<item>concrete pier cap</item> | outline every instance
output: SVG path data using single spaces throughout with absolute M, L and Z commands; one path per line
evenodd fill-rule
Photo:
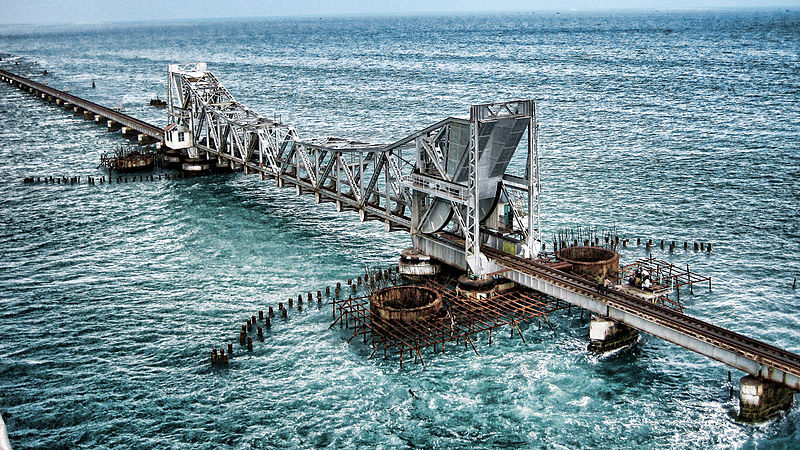
M 433 261 L 431 257 L 427 255 L 415 248 L 407 248 L 401 252 L 401 254 L 398 265 L 398 271 L 402 276 L 414 278 L 435 276 L 439 273 L 441 266 Z
M 748 375 L 740 379 L 740 388 L 739 392 L 740 408 L 738 419 L 743 422 L 749 422 L 754 423 L 767 421 L 777 416 L 783 411 L 790 410 L 794 402 L 794 392 L 789 388 L 778 383 Z
M 477 277 L 472 275 L 462 274 L 457 279 L 458 283 L 456 287 L 456 292 L 465 297 L 476 299 L 482 299 L 491 297 L 494 295 L 497 283 L 497 280 L 491 277 Z
M 592 315 L 590 323 L 590 343 L 587 350 L 598 353 L 606 353 L 629 345 L 635 343 L 638 339 L 638 331 L 622 323 L 603 317 Z

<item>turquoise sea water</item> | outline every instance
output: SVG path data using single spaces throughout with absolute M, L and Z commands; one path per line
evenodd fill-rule
M 398 447 L 797 448 L 800 444 L 799 407 L 777 420 L 757 427 L 735 423 L 726 367 L 646 335 L 636 347 L 602 358 L 587 353 L 588 323 L 577 313 L 551 316 L 555 331 L 523 327 L 527 344 L 515 337 L 478 338 L 478 352 L 456 347 L 426 359 L 427 367 L 368 357 L 370 351 L 329 326 L 330 309 L 308 308 L 273 327 L 265 341 L 221 371 L 208 366 L 208 350 L 236 338 L 240 323 L 261 308 L 356 275 L 367 265 L 389 265 L 410 242 L 407 233 L 386 233 L 380 223 L 358 223 L 358 217 L 244 174 L 111 186 L 22 185 L 23 176 L 99 176 L 99 155 L 121 143 L 120 138 L 4 84 L 0 88 L 0 256 L 0 409 L 15 448 L 100 447 Z M 5 26 L 0 29 L 0 66 L 163 126 L 165 111 L 147 107 L 149 98 L 166 95 L 166 64 L 202 60 L 240 101 L 267 116 L 279 115 L 304 137 L 334 135 L 386 143 L 448 116 L 466 114 L 470 104 L 530 97 L 538 102 L 542 149 L 543 221 L 546 236 L 563 226 L 615 226 L 625 237 L 714 242 L 714 253 L 662 252 L 656 247 L 653 254 L 713 277 L 714 288 L 683 297 L 687 313 L 800 353 L 800 294 L 790 286 L 800 271 L 800 13 L 791 11 L 526 14 L 420 17 L 268 19 L 208 22 L 56 26 Z M 624 262 L 647 255 L 642 247 L 622 251 Z

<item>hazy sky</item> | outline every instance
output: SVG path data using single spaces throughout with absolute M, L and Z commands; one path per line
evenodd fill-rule
M 551 2 L 539 0 L 413 0 L 403 1 L 343 0 L 158 0 L 0 0 L 0 24 L 19 23 L 88 23 L 126 21 L 169 20 L 212 18 L 311 15 L 391 14 L 406 13 L 434 13 L 484 11 L 518 11 L 623 9 L 636 8 L 650 9 L 767 7 L 800 8 L 800 0 L 699 0 L 695 1 L 683 0 L 672 1 L 664 0 L 569 0 L 561 2 Z

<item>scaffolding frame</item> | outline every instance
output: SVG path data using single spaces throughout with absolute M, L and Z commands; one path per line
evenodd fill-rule
M 424 367 L 423 350 L 431 349 L 433 353 L 443 352 L 448 344 L 465 346 L 478 354 L 474 338 L 476 334 L 488 332 L 488 344 L 491 345 L 495 331 L 507 326 L 512 337 L 516 333 L 525 343 L 525 338 L 520 326 L 537 319 L 540 329 L 543 322 L 553 331 L 548 315 L 556 311 L 572 308 L 570 304 L 520 286 L 513 287 L 486 298 L 476 298 L 460 295 L 440 281 L 428 280 L 422 286 L 433 290 L 442 296 L 444 306 L 441 314 L 413 322 L 391 321 L 379 319 L 371 314 L 369 295 L 332 299 L 332 328 L 337 324 L 347 330 L 353 330 L 348 343 L 361 336 L 364 343 L 372 348 L 370 359 L 382 348 L 385 357 L 396 355 L 402 368 L 405 356 L 413 357 L 415 363 L 420 362 Z

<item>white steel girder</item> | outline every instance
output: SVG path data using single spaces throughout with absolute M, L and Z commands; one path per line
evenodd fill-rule
M 469 119 L 448 118 L 391 144 L 379 145 L 332 137 L 302 141 L 292 127 L 263 117 L 237 101 L 203 63 L 170 65 L 168 79 L 168 111 L 170 122 L 189 129 L 192 147 L 206 155 L 228 160 L 276 180 L 279 186 L 294 185 L 300 193 L 314 193 L 319 201 L 333 201 L 339 209 L 360 211 L 362 220 L 383 220 L 390 229 L 407 229 L 415 233 L 434 233 L 447 228 L 463 237 L 469 268 L 476 276 L 487 273 L 486 257 L 480 251 L 481 245 L 501 246 L 517 255 L 536 256 L 540 247 L 538 144 L 534 102 L 529 100 L 477 105 L 472 107 Z M 512 190 L 528 200 L 524 206 L 510 204 L 510 230 L 488 230 L 484 224 L 486 218 L 495 208 L 500 197 L 510 200 Z M 525 177 L 515 177 L 504 172 L 523 134 L 527 133 L 527 160 Z M 492 232 L 492 240 L 482 235 Z

